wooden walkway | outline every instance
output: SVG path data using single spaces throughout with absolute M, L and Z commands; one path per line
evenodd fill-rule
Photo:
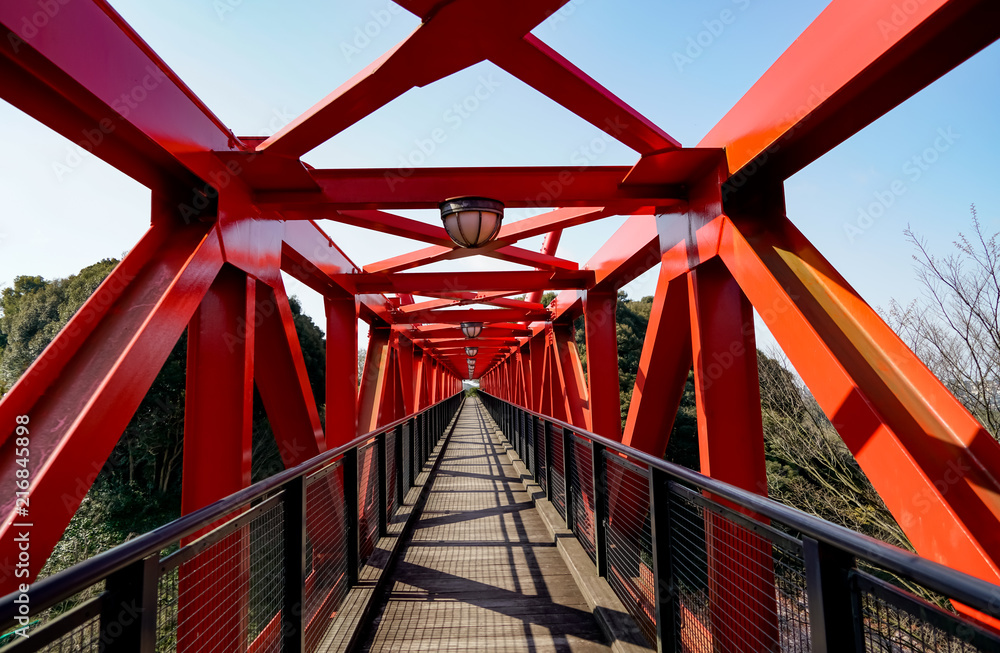
M 610 651 L 584 599 L 514 471 L 502 446 L 488 427 L 488 418 L 478 398 L 467 400 L 431 484 L 428 500 L 398 561 L 388 595 L 365 643 L 365 651 L 464 651 L 489 652 Z

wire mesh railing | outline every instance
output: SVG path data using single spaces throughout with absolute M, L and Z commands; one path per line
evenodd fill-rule
M 414 471 L 420 469 L 462 404 L 462 395 L 455 395 L 410 417 L 384 427 L 93 558 L 31 585 L 31 615 L 21 608 L 24 602 L 16 592 L 0 599 L 0 633 L 27 626 L 26 636 L 0 642 L 2 652 L 46 651 L 56 653 L 144 653 L 242 651 L 258 653 L 317 650 L 380 536 L 388 534 L 389 518 L 413 485 Z M 60 610 L 68 600 L 78 604 L 39 625 L 34 615 Z
M 480 397 L 495 422 L 524 460 L 521 434 L 528 427 L 536 438 L 530 449 L 535 463 L 527 466 L 543 491 L 648 640 L 661 651 L 704 652 L 839 652 L 901 653 L 943 651 L 964 653 L 1000 651 L 1000 587 L 996 586 L 841 527 L 614 442 L 555 419 L 529 411 L 480 391 Z M 941 599 L 935 603 L 910 592 L 912 588 Z

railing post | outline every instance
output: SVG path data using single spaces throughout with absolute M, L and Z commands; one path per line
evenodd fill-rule
M 675 597 L 670 535 L 670 496 L 669 479 L 665 473 L 655 468 L 650 468 L 649 490 L 654 590 L 654 611 L 656 626 L 657 652 L 664 653 L 678 650 L 679 606 Z
M 353 447 L 344 453 L 343 462 L 344 494 L 346 517 L 347 559 L 348 586 L 354 586 L 358 581 L 360 566 L 360 551 L 359 506 L 358 451 L 357 447 Z
M 411 486 L 415 488 L 418 466 L 419 453 L 418 448 L 418 432 L 423 430 L 427 413 L 425 411 L 413 424 L 409 434 L 410 454 L 409 458 L 406 464 L 409 465 Z
M 849 554 L 803 534 L 802 540 L 806 577 L 810 629 L 811 649 L 814 653 L 853 653 L 864 650 L 859 640 L 859 624 L 855 624 L 852 594 L 847 573 L 855 566 L 854 558 Z M 854 628 L 847 625 L 854 624 Z
M 406 462 L 403 457 L 403 426 L 401 424 L 396 426 L 394 442 L 394 454 L 395 466 L 394 470 L 395 478 L 396 506 L 402 506 L 405 494 L 403 468 L 403 466 Z M 415 419 L 411 418 L 409 422 L 410 431 L 412 431 Z
M 553 498 L 552 495 L 552 478 L 553 474 L 552 465 L 552 424 L 546 419 L 543 424 L 543 437 L 545 444 L 545 486 L 546 498 L 551 502 Z
M 378 516 L 378 533 L 381 538 L 388 534 L 388 517 L 387 508 L 388 486 L 388 476 L 390 472 L 388 465 L 386 443 L 386 432 L 381 432 L 376 437 L 376 449 L 379 489 Z
M 300 475 L 290 480 L 284 487 L 282 504 L 283 514 L 284 579 L 284 603 L 282 613 L 282 651 L 305 651 L 304 611 L 306 570 L 306 552 L 307 502 L 306 475 Z
M 533 415 L 530 422 L 531 444 L 531 453 L 530 451 L 531 464 L 530 468 L 537 483 L 539 470 L 537 461 L 538 455 L 537 428 L 539 420 L 539 418 Z
M 607 488 L 607 462 L 605 456 L 605 445 L 592 441 L 592 466 L 594 501 L 595 551 L 597 574 L 602 577 L 607 577 L 608 561 L 607 546 L 606 542 L 608 505 Z
M 159 571 L 159 555 L 155 554 L 136 562 L 111 575 L 106 579 L 105 594 L 102 600 L 100 618 L 100 639 L 99 650 L 103 653 L 154 653 L 156 645 L 157 608 Z
M 573 442 L 573 433 L 564 428 L 563 431 L 563 470 L 565 501 L 565 513 L 566 529 L 574 532 L 573 496 L 571 478 L 572 470 Z

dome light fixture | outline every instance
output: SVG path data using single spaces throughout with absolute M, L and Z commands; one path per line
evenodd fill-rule
M 461 322 L 461 329 L 466 338 L 471 339 L 478 338 L 482 331 L 483 327 L 483 322 Z
M 465 248 L 479 248 L 495 239 L 500 229 L 503 217 L 504 204 L 496 200 L 480 197 L 469 196 L 448 199 L 440 204 L 441 215 L 444 227 L 450 238 L 459 246 Z
M 466 347 L 465 350 L 467 356 L 471 357 L 475 357 L 478 353 L 478 347 Z

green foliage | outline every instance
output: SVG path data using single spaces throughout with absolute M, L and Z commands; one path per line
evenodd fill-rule
M 0 392 L 6 392 L 52 340 L 59 331 L 80 308 L 119 261 L 113 259 L 105 259 L 67 278 L 48 281 L 39 276 L 20 276 L 15 278 L 13 287 L 4 289 L 0 295 L 0 383 Z

